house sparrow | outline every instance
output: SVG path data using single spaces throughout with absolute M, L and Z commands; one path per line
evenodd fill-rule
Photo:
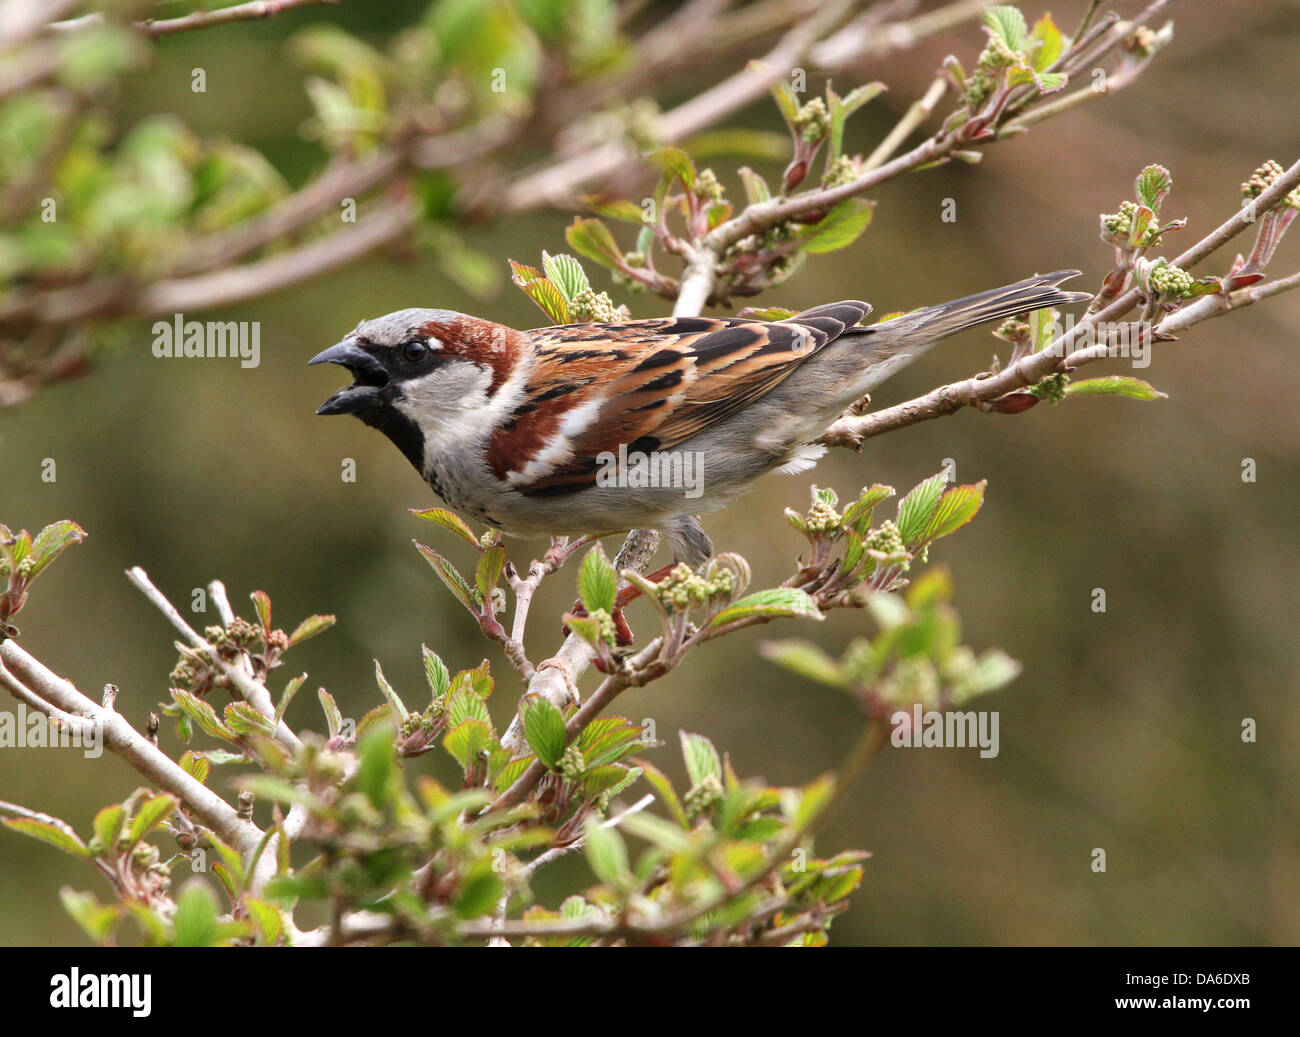
M 451 509 L 512 535 L 601 535 L 637 528 L 657 528 L 669 539 L 679 559 L 697 566 L 713 553 L 697 515 L 722 508 L 768 470 L 794 474 L 811 468 L 827 449 L 816 442 L 847 407 L 944 338 L 966 329 L 1044 307 L 1070 305 L 1091 297 L 1055 287 L 1080 272 L 1067 269 L 864 326 L 872 307 L 858 300 L 827 304 L 776 322 L 739 318 L 684 317 L 546 327 L 524 332 L 455 311 L 413 308 L 361 322 L 350 335 L 309 362 L 341 364 L 355 379 L 320 406 L 318 414 L 352 414 L 389 437 Z

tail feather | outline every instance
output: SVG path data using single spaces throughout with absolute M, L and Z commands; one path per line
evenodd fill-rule
M 896 332 L 918 331 L 927 342 L 934 342 L 976 326 L 1001 320 L 1036 309 L 1054 306 L 1065 306 L 1091 299 L 1089 293 L 1061 291 L 1057 285 L 1080 274 L 1079 270 L 1064 270 L 1028 278 L 1016 283 L 908 313 L 875 327 Z

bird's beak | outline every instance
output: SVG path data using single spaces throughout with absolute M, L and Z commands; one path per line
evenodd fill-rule
M 355 377 L 352 385 L 341 388 L 321 405 L 315 413 L 323 415 L 355 413 L 377 402 L 380 393 L 388 384 L 388 375 L 382 364 L 352 338 L 348 338 L 312 357 L 308 364 L 333 363 L 344 367 Z

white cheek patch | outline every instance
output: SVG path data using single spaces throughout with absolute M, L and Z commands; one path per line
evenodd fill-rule
M 426 375 L 401 383 L 402 397 L 394 401 L 395 408 L 412 420 L 423 431 L 426 453 L 439 453 L 480 437 L 495 425 L 494 409 L 489 406 L 487 388 L 491 380 L 491 373 L 477 365 L 462 361 L 449 361 Z

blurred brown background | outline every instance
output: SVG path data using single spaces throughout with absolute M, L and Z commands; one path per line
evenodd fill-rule
M 906 488 L 953 457 L 961 481 L 990 480 L 985 510 L 973 526 L 934 551 L 954 571 L 968 643 L 1001 646 L 1025 663 L 1022 678 L 983 704 L 1001 712 L 1001 756 L 983 761 L 972 751 L 885 752 L 818 842 L 820 850 L 871 849 L 865 883 L 832 933 L 835 943 L 1115 944 L 1294 943 L 1300 940 L 1296 578 L 1300 422 L 1294 402 L 1300 293 L 1195 328 L 1137 373 L 1170 394 L 1167 401 L 1075 400 L 1013 418 L 966 413 L 874 440 L 860 457 L 838 451 L 811 476 L 769 477 L 745 503 L 706 522 L 717 546 L 747 554 L 760 581 L 781 578 L 801 543 L 779 518 L 782 506 L 805 507 L 811 480 L 849 493 L 874 479 Z M 204 317 L 262 321 L 262 366 L 248 372 L 227 361 L 158 361 L 145 324 L 92 376 L 0 413 L 0 518 L 17 529 L 73 517 L 90 534 L 43 578 L 20 622 L 26 648 L 89 691 L 116 682 L 120 707 L 138 723 L 165 694 L 172 631 L 122 575 L 138 563 L 182 606 L 193 588 L 220 576 L 245 612 L 249 590 L 266 589 L 284 626 L 313 611 L 338 613 L 337 629 L 291 654 L 284 678 L 305 667 L 355 716 L 378 702 L 370 659 L 377 657 L 396 686 L 419 698 L 421 641 L 458 667 L 491 658 L 501 683 L 491 705 L 504 721 L 518 691 L 496 649 L 483 643 L 409 542 L 438 535 L 405 511 L 434 501 L 396 449 L 356 423 L 312 416 L 342 376 L 304 363 L 361 319 L 414 304 L 462 309 L 526 328 L 542 321 L 527 299 L 506 284 L 491 301 L 474 300 L 436 272 L 433 261 L 376 257 L 292 293 Z M 797 308 L 843 297 L 869 298 L 881 312 L 934 302 L 1052 268 L 1080 266 L 1090 288 L 1109 267 L 1096 216 L 1130 195 L 1133 176 L 1147 162 L 1165 163 L 1175 178 L 1166 213 L 1192 222 L 1168 247 L 1175 254 L 1236 209 L 1239 183 L 1265 158 L 1294 162 L 1300 5 L 1282 0 L 1178 5 L 1175 41 L 1133 88 L 988 149 L 982 165 L 932 170 L 882 187 L 874 225 L 852 250 L 818 258 L 763 302 Z M 621 712 L 654 719 L 668 744 L 655 759 L 680 776 L 676 729 L 704 732 L 729 751 L 739 773 L 785 784 L 809 780 L 844 752 L 858 722 L 852 704 L 830 690 L 788 678 L 753 652 L 764 636 L 809 636 L 836 654 L 867 620 L 843 613 L 823 624 L 750 631 L 714 647 L 662 683 L 624 696 Z M 163 41 L 158 68 L 131 86 L 130 116 L 176 110 L 200 133 L 226 134 L 265 149 L 295 183 L 319 160 L 297 132 L 309 109 L 294 70 L 279 57 L 285 36 L 317 17 L 383 38 L 415 16 L 419 2 L 332 7 Z M 55 896 L 62 885 L 107 892 L 86 867 L 15 834 L 0 834 L 0 941 L 13 944 L 82 942 Z M 9 748 L 0 753 L 0 797 L 62 815 L 85 832 L 96 809 L 139 783 L 117 759 Z M 862 72 L 892 87 L 851 125 L 849 147 L 867 151 L 926 84 L 945 53 L 976 54 L 984 36 L 973 25 Z M 889 382 L 875 402 L 890 403 L 978 369 L 996 343 L 974 332 Z M 563 249 L 564 213 L 466 231 L 482 252 L 536 263 L 541 249 Z M 533 612 L 533 645 L 547 655 L 575 577 L 554 578 Z M 1030 19 L 1049 9 L 1069 32 L 1082 3 L 1027 4 Z M 1300 268 L 1300 230 L 1273 263 L 1277 275 Z M 302 694 L 289 719 L 319 728 L 314 696 Z M 576 875 L 556 869 L 537 888 L 551 902 Z M 774 128 L 776 112 L 764 102 L 738 120 Z M 208 94 L 187 91 L 193 65 L 208 68 Z M 358 482 L 340 482 L 341 458 L 357 458 Z M 632 298 L 636 317 L 663 312 L 656 300 Z M 57 460 L 57 483 L 40 482 L 41 459 Z M 1092 588 L 1107 589 L 1108 612 L 1090 611 Z M 1258 720 L 1258 743 L 1242 744 L 1244 717 Z M 1089 870 L 1095 847 L 1108 851 L 1106 874 Z M 1257 460 L 1258 483 L 1241 482 L 1245 457 Z M 947 197 L 957 200 L 957 223 L 939 220 Z M 692 89 L 685 81 L 660 93 L 668 102 Z M 412 766 L 442 772 L 429 756 Z

